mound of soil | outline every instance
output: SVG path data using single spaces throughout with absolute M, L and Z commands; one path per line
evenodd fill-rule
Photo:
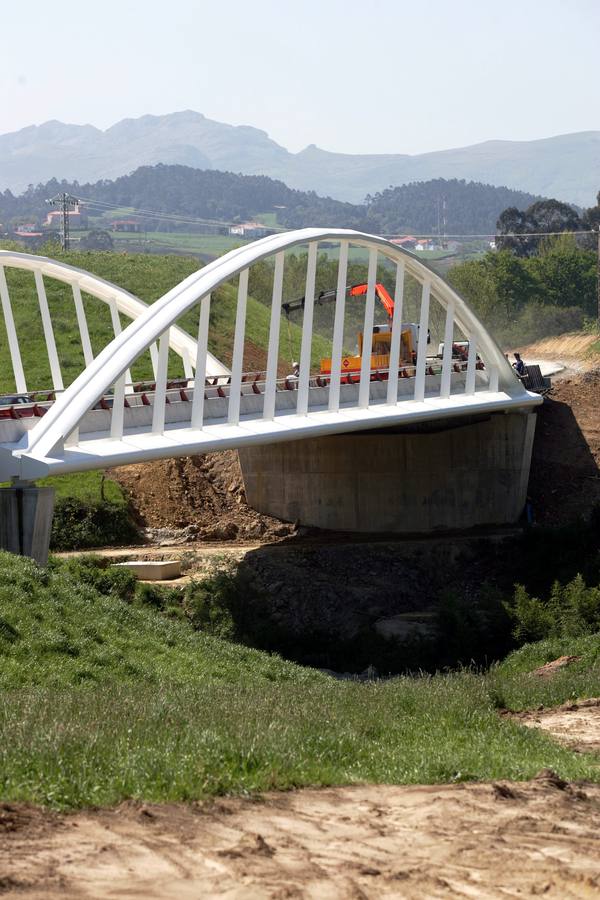
M 28 900 L 36 898 L 178 898 L 338 898 L 491 898 L 541 895 L 559 899 L 599 896 L 600 785 L 571 786 L 546 769 L 528 783 L 465 784 L 418 786 L 372 785 L 266 794 L 260 799 L 222 799 L 206 805 L 146 805 L 130 802 L 116 809 L 83 811 L 64 816 L 10 804 L 10 813 L 18 815 L 18 828 L 4 835 L 0 847 L 0 892 L 5 896 Z
M 149 530 L 149 536 L 159 539 L 170 536 L 181 539 L 211 541 L 261 540 L 269 541 L 294 533 L 294 526 L 257 512 L 247 505 L 238 458 L 237 451 L 224 451 L 219 453 L 133 465 L 112 470 L 110 474 L 124 489 L 134 516 L 140 526 Z
M 581 515 L 588 516 L 594 506 L 600 503 L 600 367 L 587 372 L 556 381 L 550 394 L 539 409 L 533 452 L 529 491 L 537 521 L 543 524 L 566 524 Z

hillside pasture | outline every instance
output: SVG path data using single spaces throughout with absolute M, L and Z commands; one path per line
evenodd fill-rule
M 87 270 L 124 288 L 150 304 L 199 268 L 198 261 L 190 257 L 129 254 L 90 251 L 60 254 L 59 258 L 67 263 Z M 22 356 L 28 391 L 50 391 L 52 387 L 50 368 L 33 274 L 7 268 L 7 279 Z M 45 283 L 64 384 L 68 386 L 85 366 L 74 306 L 70 287 L 47 277 Z M 211 307 L 209 350 L 230 366 L 232 353 L 237 290 L 235 285 L 225 285 L 214 292 Z M 265 367 L 270 318 L 270 312 L 266 305 L 249 297 L 246 322 L 247 368 L 250 372 Z M 93 352 L 97 354 L 114 338 L 109 309 L 103 302 L 83 293 L 83 298 Z M 292 360 L 300 354 L 301 328 L 296 322 L 289 323 L 283 318 L 280 335 L 280 374 L 290 370 Z M 16 390 L 5 328 L 0 328 L 0 391 L 10 393 Z M 147 351 L 131 367 L 133 382 L 153 379 L 150 356 Z M 321 357 L 329 354 L 329 342 L 316 334 L 313 340 L 313 364 L 317 366 Z M 177 323 L 194 336 L 198 327 L 198 305 Z M 169 364 L 169 378 L 183 376 L 182 361 L 171 352 Z M 121 324 L 124 329 L 129 322 L 121 315 Z
M 0 553 L 0 791 L 3 801 L 25 800 L 59 808 L 115 804 L 129 797 L 157 802 L 198 799 L 212 795 L 319 785 L 363 783 L 408 784 L 532 778 L 540 769 L 550 767 L 567 779 L 599 780 L 598 758 L 571 752 L 540 733 L 497 715 L 498 695 L 506 676 L 513 692 L 518 663 L 495 672 L 493 679 L 471 671 L 370 682 L 341 681 L 258 651 L 193 631 L 186 621 L 169 617 L 142 603 L 132 574 L 79 561 L 53 562 L 48 570 L 40 570 L 30 561 Z M 555 699 L 568 699 L 575 684 L 585 694 L 600 691 L 597 661 L 589 666 L 587 683 L 566 680 Z M 523 674 L 518 699 L 519 706 L 531 675 Z

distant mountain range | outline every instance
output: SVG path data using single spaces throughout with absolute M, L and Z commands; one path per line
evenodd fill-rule
M 400 154 L 345 154 L 328 152 L 312 145 L 295 154 L 273 141 L 266 132 L 250 126 L 233 126 L 213 121 L 196 112 L 187 111 L 123 120 L 104 131 L 89 125 L 69 125 L 54 120 L 0 136 L 0 190 L 23 191 L 28 186 L 54 178 L 83 182 L 113 179 L 145 165 L 178 164 L 200 169 L 214 169 L 252 175 L 267 175 L 300 190 L 313 190 L 337 199 L 359 203 L 367 196 L 393 186 L 438 178 L 472 180 L 555 198 L 583 206 L 592 206 L 600 186 L 600 131 L 581 132 L 531 141 L 489 141 L 467 147 L 414 155 Z

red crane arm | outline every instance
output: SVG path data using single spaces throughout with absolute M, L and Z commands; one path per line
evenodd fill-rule
M 385 287 L 382 283 L 377 283 L 375 286 L 375 293 L 385 309 L 389 318 L 392 318 L 394 310 L 394 301 Z M 366 283 L 349 287 L 349 296 L 359 296 L 366 295 L 368 287 Z
M 386 311 L 389 318 L 392 319 L 394 310 L 394 302 L 388 291 L 382 283 L 376 283 L 375 288 L 376 295 Z M 304 309 L 305 301 L 305 296 L 298 299 L 283 303 L 282 308 L 287 315 L 298 309 Z M 320 304 L 326 302 L 335 302 L 337 295 L 337 291 L 334 289 L 321 292 L 315 299 L 315 303 Z M 366 295 L 368 288 L 367 282 L 357 285 L 346 287 L 347 293 L 351 296 L 362 296 Z

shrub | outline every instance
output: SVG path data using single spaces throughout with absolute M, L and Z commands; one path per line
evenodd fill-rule
M 51 549 L 58 551 L 75 550 L 110 545 L 130 543 L 138 538 L 138 532 L 130 518 L 126 507 L 105 501 L 87 502 L 71 497 L 56 500 L 51 540 Z
M 244 641 L 252 645 L 256 645 L 255 635 L 250 636 L 248 631 L 255 631 L 250 622 L 256 617 L 249 617 L 248 603 L 257 599 L 243 571 L 236 570 L 235 565 L 230 565 L 201 580 L 192 580 L 185 589 L 182 600 L 183 612 L 194 628 L 222 638 Z
M 525 344 L 551 336 L 581 330 L 585 321 L 584 310 L 578 306 L 566 306 L 548 305 L 532 301 L 513 318 L 505 323 L 500 323 L 497 328 L 496 334 L 503 344 L 516 346 Z
M 505 606 L 514 622 L 513 633 L 518 642 L 537 641 L 553 637 L 576 637 L 593 634 L 600 631 L 600 587 L 587 587 L 581 575 L 577 575 L 573 580 L 563 586 L 559 582 L 555 583 L 547 599 L 542 599 L 530 595 L 522 585 L 517 585 L 513 599 Z
M 110 560 L 92 554 L 60 562 L 56 560 L 51 563 L 53 570 L 61 570 L 78 583 L 91 587 L 101 595 L 120 599 L 122 601 L 129 603 L 133 600 L 138 586 L 135 574 L 126 568 L 113 566 Z

